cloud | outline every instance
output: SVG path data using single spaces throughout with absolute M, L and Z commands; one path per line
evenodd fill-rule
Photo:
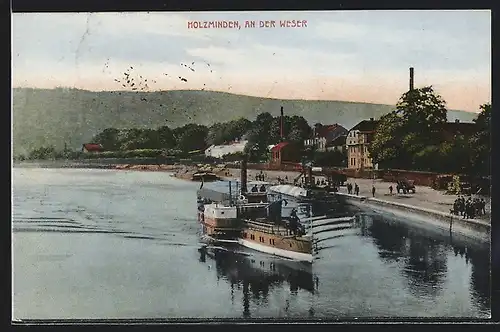
M 151 89 L 205 89 L 281 98 L 332 99 L 376 102 L 394 104 L 408 86 L 408 66 L 416 67 L 416 85 L 433 84 L 454 108 L 468 108 L 489 97 L 491 93 L 489 86 L 491 80 L 490 19 L 486 13 L 466 12 L 410 12 L 396 13 L 378 12 L 275 12 L 201 13 L 197 12 L 175 13 L 88 13 L 13 14 L 13 81 L 15 85 L 50 87 L 55 85 L 72 86 L 94 90 L 122 88 L 113 81 L 132 65 L 139 74 L 156 80 L 157 84 L 150 84 Z M 301 29 L 187 29 L 188 20 L 224 20 L 256 20 L 306 19 L 309 27 Z M 180 66 L 181 62 L 189 64 L 194 61 L 195 72 Z M 179 76 L 187 78 L 187 82 L 179 81 Z
M 295 76 L 307 73 L 311 74 L 317 72 L 332 66 L 347 67 L 352 64 L 352 58 L 350 54 L 334 53 L 326 53 L 319 50 L 288 47 L 270 46 L 259 44 L 255 44 L 237 48 L 209 46 L 202 48 L 186 49 L 187 54 L 213 64 L 222 68 L 241 71 L 248 75 L 254 76 L 269 77 L 269 75 L 276 75 Z

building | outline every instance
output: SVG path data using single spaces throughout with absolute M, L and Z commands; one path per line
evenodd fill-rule
M 368 149 L 379 121 L 372 118 L 369 120 L 363 120 L 353 127 L 348 133 L 346 140 L 347 158 L 348 156 L 347 167 L 351 169 L 361 170 L 374 168 Z
M 100 144 L 91 143 L 87 143 L 82 145 L 82 152 L 89 153 L 96 153 L 103 152 L 104 150 L 103 146 Z
M 453 140 L 455 136 L 459 135 L 463 135 L 466 137 L 473 135 L 477 131 L 475 123 L 469 122 L 460 122 L 458 119 L 453 122 L 448 122 L 443 124 L 443 127 L 441 131 L 443 135 L 443 139 L 447 141 Z
M 224 157 L 223 156 L 231 154 L 240 153 L 244 152 L 244 150 L 248 142 L 247 140 L 243 140 L 241 141 L 233 142 L 229 144 L 223 145 L 213 145 L 208 148 L 205 150 L 205 154 L 207 157 L 211 157 L 220 159 Z
M 329 143 L 326 144 L 326 150 L 329 151 L 335 151 L 342 152 L 346 151 L 346 148 L 347 132 L 346 135 L 343 135 L 339 136 L 333 140 Z
M 322 126 L 314 130 L 313 137 L 304 141 L 304 145 L 306 148 L 310 147 L 314 147 L 315 151 L 323 152 L 328 151 L 327 146 L 331 145 L 331 142 L 338 138 L 338 137 L 347 135 L 348 130 L 342 126 L 338 124 L 334 124 L 332 125 Z
M 299 162 L 301 157 L 300 149 L 296 144 L 289 142 L 280 142 L 271 148 L 271 164 L 275 165 L 280 165 L 284 163 L 291 162 Z

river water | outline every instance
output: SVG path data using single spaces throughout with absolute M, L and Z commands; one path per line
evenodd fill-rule
M 273 258 L 253 251 L 240 248 L 213 250 L 211 255 L 200 254 L 199 229 L 196 220 L 196 191 L 200 184 L 172 178 L 168 173 L 81 169 L 13 168 L 13 319 L 202 318 L 315 318 L 332 319 L 394 317 L 467 317 L 488 318 L 490 314 L 489 246 L 458 239 L 381 215 L 369 215 L 345 208 L 339 214 L 357 216 L 352 227 L 317 234 L 321 244 L 317 259 L 312 266 Z

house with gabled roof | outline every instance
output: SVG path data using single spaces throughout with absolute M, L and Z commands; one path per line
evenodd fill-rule
M 96 153 L 103 152 L 104 150 L 103 146 L 101 144 L 93 143 L 87 143 L 82 145 L 82 152 L 89 153 Z
M 373 169 L 374 167 L 368 148 L 376 131 L 379 121 L 372 118 L 369 120 L 364 120 L 355 125 L 354 127 L 349 130 L 346 139 L 347 159 L 347 167 L 351 169 L 363 170 L 366 169 Z
M 331 145 L 332 141 L 333 141 L 339 137 L 347 135 L 348 130 L 339 124 L 333 124 L 331 125 L 325 125 L 315 129 L 312 137 L 304 141 L 304 147 L 309 148 L 313 147 L 316 151 L 323 152 L 328 151 L 327 146 Z

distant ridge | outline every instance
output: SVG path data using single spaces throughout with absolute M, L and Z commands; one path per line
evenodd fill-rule
M 145 128 L 156 128 L 163 125 L 175 127 L 192 122 L 208 125 L 218 122 L 223 122 L 243 117 L 253 120 L 260 112 L 268 112 L 275 116 L 279 114 L 282 105 L 286 115 L 299 115 L 307 119 L 311 125 L 317 122 L 325 124 L 338 123 L 349 129 L 362 119 L 377 118 L 393 110 L 394 106 L 388 105 L 341 101 L 288 100 L 256 97 L 221 92 L 188 90 L 178 90 L 147 92 L 121 91 L 108 91 L 96 92 L 84 90 L 60 88 L 51 89 L 16 88 L 13 91 L 13 143 L 14 153 L 25 153 L 34 148 L 50 144 L 60 149 L 66 144 L 73 148 L 78 148 L 95 134 L 107 127 L 124 128 L 140 127 Z M 477 114 L 454 110 L 448 112 L 448 121 L 458 119 L 463 122 L 471 122 Z

